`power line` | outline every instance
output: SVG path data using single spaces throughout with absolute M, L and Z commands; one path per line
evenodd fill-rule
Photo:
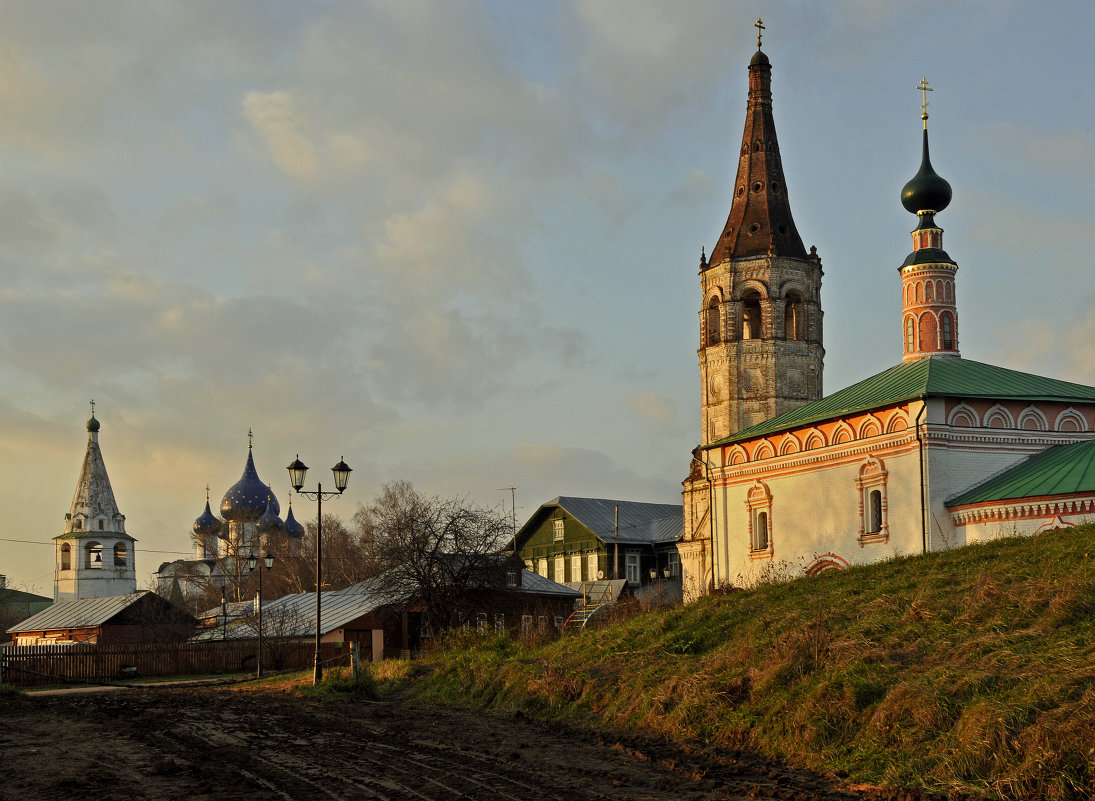
M 191 551 L 158 550 L 143 548 L 134 548 L 135 551 L 146 553 L 156 553 L 182 555 L 189 555 Z M 51 542 L 43 542 L 39 540 L 28 540 L 5 538 L 0 538 L 0 542 L 7 542 L 40 545 L 53 547 Z

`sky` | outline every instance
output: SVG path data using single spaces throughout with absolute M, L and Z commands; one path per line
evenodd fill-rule
M 559 494 L 676 503 L 699 433 L 699 255 L 714 245 L 729 210 L 758 16 L 772 67 L 774 111 L 792 213 L 806 246 L 816 245 L 823 262 L 827 394 L 901 361 L 900 267 L 916 220 L 899 206 L 899 190 L 920 166 L 920 78 L 928 77 L 932 165 L 953 187 L 954 201 L 937 219 L 958 270 L 959 345 L 965 358 L 1095 385 L 1095 196 L 1094 5 L 1089 2 L 785 2 L 722 0 L 381 0 L 354 2 L 0 2 L 0 474 L 0 570 L 10 586 L 52 595 L 53 537 L 62 532 L 86 447 L 89 400 L 95 399 L 103 456 L 136 550 L 138 586 L 163 562 L 192 555 L 190 532 L 210 487 L 213 508 L 242 473 L 251 429 L 257 470 L 287 507 L 289 462 L 301 455 L 313 490 L 341 457 L 354 469 L 345 496 L 324 508 L 347 519 L 391 480 L 509 512 L 513 485 L 518 524 Z M 299 500 L 296 517 L 315 517 L 312 503 Z

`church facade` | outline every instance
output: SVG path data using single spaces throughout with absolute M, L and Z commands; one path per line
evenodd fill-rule
M 821 267 L 814 251 L 804 255 L 784 199 L 774 197 L 773 180 L 784 186 L 773 129 L 768 133 L 752 119 L 770 107 L 768 58 L 758 49 L 750 64 L 750 99 L 730 217 L 709 261 L 701 257 L 701 444 L 693 452 L 692 469 L 683 484 L 685 536 L 680 548 L 686 599 L 714 588 L 837 569 L 899 555 L 940 550 L 996 537 L 1070 525 L 1095 517 L 1095 388 L 962 359 L 958 341 L 956 263 L 942 247 L 943 230 L 934 219 L 951 201 L 951 186 L 933 170 L 928 151 L 926 85 L 921 169 L 901 192 L 901 204 L 917 218 L 912 251 L 899 267 L 901 363 L 825 398 L 821 394 Z M 765 153 L 763 170 L 752 163 Z

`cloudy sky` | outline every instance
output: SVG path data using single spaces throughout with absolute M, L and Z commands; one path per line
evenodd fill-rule
M 373 2 L 0 2 L 0 503 L 5 510 L 0 565 L 10 584 L 52 594 L 52 537 L 61 532 L 85 448 L 89 399 L 96 400 L 102 450 L 129 532 L 138 539 L 139 585 L 160 563 L 190 553 L 189 532 L 210 484 L 214 505 L 242 472 L 251 427 L 257 468 L 286 505 L 288 464 L 298 452 L 320 481 L 343 455 L 354 471 L 347 497 L 327 507 L 347 517 L 388 479 L 408 479 L 421 490 L 501 506 L 516 485 L 518 520 L 561 493 L 674 503 L 698 437 L 698 257 L 713 246 L 728 211 L 758 16 L 764 18 L 777 124 L 792 209 L 805 244 L 817 246 L 824 263 L 825 387 L 829 393 L 900 361 L 899 266 L 911 246 L 912 219 L 897 200 L 920 160 L 919 78 L 929 78 L 933 165 L 954 187 L 954 202 L 938 219 L 959 271 L 960 347 L 965 357 L 1095 385 L 1095 197 L 1094 6 L 1088 2 L 781 2 L 725 0 L 377 0 Z

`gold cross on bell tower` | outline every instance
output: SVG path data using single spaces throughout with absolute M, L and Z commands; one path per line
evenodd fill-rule
M 921 91 L 923 96 L 922 103 L 922 119 L 924 122 L 924 127 L 926 130 L 928 117 L 927 108 L 929 104 L 927 98 L 927 91 L 934 91 L 928 84 L 926 77 L 923 77 L 921 83 L 915 88 Z
M 762 33 L 765 28 L 760 17 L 753 26 L 757 28 L 757 43 L 758 51 L 761 47 L 761 43 Z

